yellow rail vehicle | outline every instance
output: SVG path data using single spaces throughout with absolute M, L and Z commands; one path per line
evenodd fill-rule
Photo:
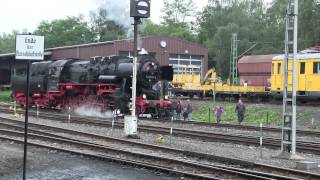
M 225 98 L 228 97 L 237 97 L 241 96 L 254 97 L 266 97 L 269 93 L 264 86 L 258 86 L 236 85 L 231 85 L 227 83 L 223 83 L 218 77 L 214 68 L 211 68 L 207 73 L 201 83 L 201 78 L 200 74 L 189 74 L 187 73 L 175 74 L 173 80 L 172 85 L 173 83 L 174 90 L 173 90 L 176 95 L 181 95 L 193 97 L 195 94 L 201 97 L 206 96 L 212 96 L 212 93 L 215 93 L 217 97 Z
M 307 99 L 320 100 L 320 53 L 302 53 L 297 56 L 298 65 L 297 74 L 298 72 L 297 93 L 297 99 Z M 275 56 L 272 61 L 271 80 L 271 90 L 272 94 L 276 97 L 282 97 L 284 85 L 284 54 L 279 56 Z M 289 91 L 292 91 L 292 64 L 290 60 L 288 66 L 289 71 L 288 84 Z

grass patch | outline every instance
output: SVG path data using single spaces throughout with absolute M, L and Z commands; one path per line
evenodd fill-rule
M 268 124 L 277 126 L 281 125 L 281 112 L 280 110 L 276 110 L 269 108 L 267 108 L 262 105 L 260 106 L 261 105 L 248 104 L 246 107 L 245 117 L 243 123 L 246 124 L 257 125 L 261 122 L 264 124 Z M 193 114 L 193 119 L 203 121 L 209 121 L 209 108 L 210 110 L 210 122 L 215 122 L 216 118 L 212 110 L 213 108 L 213 104 L 209 102 L 201 102 L 198 104 L 194 104 L 195 108 Z M 222 123 L 227 123 L 225 122 L 233 123 L 237 123 L 237 114 L 235 110 L 236 104 L 234 103 L 224 102 L 220 102 L 215 105 L 216 106 L 221 106 L 223 107 L 225 111 L 222 116 Z
M 11 91 L 0 91 L 0 102 L 11 102 L 12 100 L 11 95 Z

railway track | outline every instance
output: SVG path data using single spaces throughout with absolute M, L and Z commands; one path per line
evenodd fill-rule
M 195 126 L 203 126 L 212 127 L 223 128 L 240 130 L 249 131 L 259 131 L 261 130 L 259 126 L 247 125 L 230 124 L 224 123 L 207 122 L 199 121 L 193 121 L 195 120 L 190 121 L 177 120 L 173 121 L 174 124 L 183 125 L 187 124 Z M 320 137 L 320 131 L 309 130 L 305 130 L 297 129 L 297 134 L 300 136 L 309 136 Z M 281 133 L 281 128 L 271 127 L 263 126 L 262 129 L 263 133 L 264 132 Z M 141 120 L 148 121 L 152 121 L 163 122 L 163 120 L 155 119 L 143 119 Z M 171 121 L 166 120 L 165 122 L 170 122 Z
M 31 145 L 39 146 L 74 153 L 116 161 L 132 165 L 145 167 L 153 169 L 158 169 L 163 171 L 177 174 L 185 177 L 205 179 L 222 179 L 220 178 L 242 179 L 319 179 L 320 175 L 291 169 L 277 167 L 235 159 L 219 157 L 212 155 L 153 145 L 99 135 L 40 124 L 30 123 L 29 128 L 31 142 L 29 141 Z M 0 118 L 0 126 L 4 129 L 0 129 L 0 139 L 14 141 L 22 142 L 24 123 L 21 121 L 4 118 Z
M 233 143 L 245 145 L 255 146 L 259 146 L 260 141 L 260 137 L 256 136 L 252 136 L 235 134 L 213 133 L 215 132 L 199 131 L 191 130 L 179 128 L 172 128 L 172 136 L 187 138 L 198 139 L 210 142 L 216 142 Z M 111 120 L 107 120 L 103 121 L 95 119 L 83 117 L 72 117 L 71 120 L 72 123 L 87 124 L 99 127 L 105 127 L 109 128 L 113 126 Z M 297 151 L 299 152 L 316 154 L 320 154 L 320 142 L 297 141 Z M 167 127 L 159 126 L 143 125 L 139 125 L 138 131 L 156 134 L 170 135 L 171 128 Z M 270 148 L 280 148 L 281 140 L 278 138 L 263 137 L 263 146 Z M 65 115 L 41 113 L 39 116 L 41 118 L 60 121 L 68 122 L 68 116 Z M 114 128 L 123 128 L 124 126 L 123 122 L 119 121 L 115 121 L 113 125 Z M 30 115 L 36 115 L 35 112 L 30 112 Z
M 191 121 L 175 120 L 171 123 L 173 123 L 179 125 L 183 125 L 202 126 L 211 127 L 222 128 L 239 130 L 248 131 L 259 131 L 261 130 L 259 126 L 247 125 L 230 124 L 226 123 L 204 122 L 202 121 Z M 307 130 L 297 129 L 297 135 L 300 136 L 306 136 L 319 137 L 320 139 L 320 131 L 311 130 Z M 282 129 L 280 128 L 264 126 L 262 128 L 262 132 L 281 133 Z M 154 119 L 142 118 L 141 121 L 154 121 L 164 123 L 170 123 L 172 122 L 171 121 L 162 119 Z M 9 110 L 9 106 L 7 105 L 0 105 L 0 107 L 2 106 L 3 108 L 0 108 L 0 112 L 9 113 L 13 113 L 13 111 Z M 81 119 L 89 119 L 87 118 L 95 119 L 99 119 L 99 117 L 84 117 L 72 115 L 72 118 Z M 65 115 L 49 113 L 45 111 L 44 113 L 51 116 L 67 116 Z M 36 115 L 36 111 L 32 110 L 30 112 L 31 115 Z M 112 120 L 112 118 L 102 118 L 105 120 Z M 39 117 L 42 117 L 43 112 L 41 112 Z M 21 114 L 25 111 L 20 111 Z

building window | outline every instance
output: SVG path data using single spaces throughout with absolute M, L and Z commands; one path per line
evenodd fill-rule
M 300 74 L 305 74 L 305 62 L 301 62 L 300 65 Z
M 313 73 L 316 74 L 320 74 L 320 62 L 313 62 Z
M 202 70 L 203 70 L 202 66 L 203 56 L 197 55 L 176 54 L 170 54 L 169 61 L 169 65 L 172 65 L 174 69 L 174 73 L 177 74 L 202 74 Z
M 278 68 L 277 71 L 279 75 L 281 72 L 281 63 L 278 63 Z
M 179 64 L 179 61 L 177 60 L 169 60 L 169 64 L 173 65 L 178 64 Z

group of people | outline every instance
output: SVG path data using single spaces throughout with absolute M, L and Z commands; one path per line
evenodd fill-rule
M 192 120 L 192 114 L 193 108 L 191 103 L 189 99 L 188 99 L 186 104 L 184 106 L 181 100 L 178 100 L 176 106 L 175 110 L 176 112 L 176 120 L 181 120 L 181 118 L 183 117 L 184 120 Z M 180 116 L 182 115 L 182 117 Z
M 192 120 L 192 114 L 193 108 L 191 103 L 189 99 L 188 99 L 186 104 L 184 106 L 181 100 L 178 100 L 176 103 L 175 111 L 176 115 L 176 117 L 175 115 L 176 120 L 181 120 L 183 116 L 184 121 L 185 120 Z M 240 98 L 238 102 L 236 105 L 235 111 L 237 112 L 238 122 L 238 123 L 240 126 L 244 119 L 244 113 L 245 115 L 246 108 L 244 104 Z M 217 123 L 220 123 L 221 121 L 222 114 L 224 113 L 224 109 L 222 106 L 218 106 L 212 109 L 215 114 Z
M 245 106 L 240 98 L 238 102 L 236 105 L 235 111 L 237 112 L 238 122 L 239 126 L 243 122 L 244 116 L 246 110 Z M 217 123 L 220 123 L 221 121 L 221 117 L 224 112 L 224 108 L 222 106 L 218 106 L 213 109 L 213 111 L 215 114 Z

